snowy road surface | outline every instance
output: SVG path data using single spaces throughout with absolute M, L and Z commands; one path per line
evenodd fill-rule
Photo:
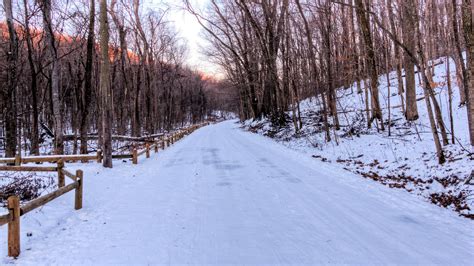
M 94 163 L 69 165 L 70 169 L 81 168 L 85 170 L 84 207 L 81 211 L 73 211 L 73 192 L 49 204 L 40 210 L 22 217 L 22 253 L 18 261 L 6 258 L 6 226 L 1 228 L 0 246 L 3 263 L 104 264 L 144 264 L 151 263 L 174 264 L 282 264 L 381 263 L 474 264 L 474 223 L 470 220 L 459 217 L 453 212 L 434 206 L 406 192 L 387 188 L 379 184 L 330 167 L 309 157 L 287 149 L 269 139 L 240 130 L 233 120 L 200 129 L 165 151 L 155 154 L 148 160 L 141 158 L 138 166 L 116 160 L 114 169 L 103 169 Z

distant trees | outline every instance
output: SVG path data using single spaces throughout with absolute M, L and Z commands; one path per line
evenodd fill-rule
M 299 0 L 295 0 L 296 4 L 304 26 L 305 35 L 308 49 L 310 66 L 310 75 L 313 82 L 313 86 L 316 86 L 316 82 L 315 82 L 318 78 L 319 71 L 313 42 L 312 32 L 310 28 L 309 24 Z M 323 109 L 323 116 L 326 141 L 330 141 L 331 137 L 329 129 L 328 116 L 326 110 L 327 110 L 327 106 L 325 97 L 322 97 Z M 315 92 L 321 93 L 315 87 Z M 330 56 L 330 50 L 326 51 Z M 328 75 L 330 75 L 330 71 L 328 71 Z M 295 88 L 296 91 L 300 88 Z M 330 49 L 328 46 L 327 49 Z M 331 36 L 327 36 L 328 38 Z M 330 64 L 330 57 L 329 62 Z
M 171 24 L 166 19 L 164 10 L 143 11 L 142 3 L 137 0 L 112 0 L 106 7 L 107 1 L 79 0 L 74 2 L 47 0 L 24 0 L 18 1 L 4 0 L 0 12 L 6 19 L 0 22 L 0 120 L 6 132 L 6 156 L 11 157 L 20 152 L 36 154 L 44 153 L 48 138 L 53 139 L 53 153 L 87 153 L 102 147 L 105 155 L 104 166 L 111 166 L 108 156 L 111 152 L 110 134 L 134 135 L 152 134 L 202 120 L 211 112 L 210 102 L 217 108 L 225 104 L 208 99 L 221 84 L 183 66 L 186 49 Z M 99 147 L 86 142 L 91 134 L 100 136 Z M 108 24 L 108 39 L 105 33 Z M 97 10 L 96 3 L 102 4 Z

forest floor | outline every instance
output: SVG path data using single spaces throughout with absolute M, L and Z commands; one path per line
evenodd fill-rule
M 383 184 L 391 188 L 404 190 L 419 196 L 429 202 L 455 211 L 464 216 L 474 219 L 474 178 L 469 179 L 474 168 L 474 153 L 470 149 L 466 105 L 459 106 L 460 100 L 459 88 L 456 82 L 454 61 L 450 61 L 452 85 L 453 121 L 455 144 L 451 143 L 452 134 L 450 128 L 448 93 L 446 69 L 446 60 L 442 58 L 432 62 L 433 67 L 435 91 L 447 130 L 450 144 L 443 147 L 447 162 L 439 166 L 428 117 L 422 87 L 418 85 L 417 92 L 419 120 L 411 123 L 407 122 L 402 111 L 400 95 L 396 92 L 398 85 L 395 71 L 389 74 L 389 83 L 386 75 L 379 76 L 379 97 L 383 112 L 385 131 L 379 130 L 380 124 L 373 123 L 372 128 L 367 130 L 364 93 L 358 94 L 355 83 L 351 88 L 337 90 L 339 117 L 341 128 L 338 132 L 331 127 L 331 141 L 326 143 L 318 99 L 314 98 L 304 99 L 300 104 L 303 127 L 298 133 L 290 119 L 286 127 L 274 128 L 269 120 L 245 121 L 244 128 L 253 132 L 270 137 L 290 148 L 306 154 L 314 159 Z M 390 112 L 390 136 L 388 132 L 389 108 Z M 419 85 L 419 75 L 415 80 Z M 288 111 L 288 118 L 293 114 Z M 330 118 L 331 125 L 334 119 Z
M 429 203 L 403 190 L 392 189 L 286 147 L 268 138 L 243 131 L 235 120 L 201 128 L 168 149 L 152 155 L 151 159 L 141 159 L 138 165 L 133 165 L 128 161 L 115 161 L 114 169 L 105 169 L 95 163 L 66 165 L 72 170 L 79 168 L 84 169 L 84 209 L 73 211 L 72 192 L 21 218 L 22 253 L 18 259 L 7 259 L 6 226 L 0 227 L 0 264 L 169 264 L 335 264 L 379 264 L 384 263 L 407 264 L 471 264 L 474 259 L 474 221 L 460 217 L 456 213 Z

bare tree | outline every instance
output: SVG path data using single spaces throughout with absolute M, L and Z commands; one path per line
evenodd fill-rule
M 25 37 L 27 46 L 28 60 L 30 70 L 31 80 L 30 86 L 31 88 L 31 100 L 33 112 L 32 116 L 32 120 L 31 143 L 31 148 L 30 153 L 34 155 L 39 155 L 39 121 L 38 98 L 38 73 L 34 58 L 33 59 L 34 50 L 30 27 L 29 23 L 30 17 L 27 0 L 23 0 L 24 11 L 25 29 Z
M 406 120 L 411 121 L 417 120 L 419 116 L 418 112 L 416 95 L 415 72 L 415 66 L 410 56 L 405 52 L 404 64 L 405 74 L 406 103 Z M 411 51 L 415 51 L 416 41 L 415 37 L 416 27 L 415 18 L 417 10 L 416 5 L 417 0 L 403 0 L 401 8 L 402 8 L 403 20 L 402 24 L 403 34 L 403 42 L 406 47 Z
M 381 129 L 384 130 L 384 126 L 382 114 L 379 101 L 378 80 L 378 76 L 376 67 L 376 63 L 375 52 L 372 41 L 372 35 L 370 29 L 370 24 L 368 15 L 363 11 L 367 9 L 362 1 L 363 0 L 355 0 L 356 5 L 357 9 L 356 12 L 362 33 L 363 38 L 366 49 L 366 62 L 368 70 L 370 77 L 371 99 L 372 109 L 372 117 L 368 123 L 369 127 L 371 123 L 374 119 L 379 119 L 381 123 Z
M 299 13 L 303 21 L 304 25 L 305 33 L 308 44 L 309 58 L 312 70 L 311 75 L 312 73 L 312 77 L 313 83 L 317 79 L 318 71 L 317 63 L 316 62 L 316 58 L 314 50 L 312 34 L 307 20 L 299 0 L 294 0 L 298 8 Z M 323 114 L 326 142 L 331 140 L 328 121 L 325 97 L 323 93 L 322 97 L 323 109 Z
M 61 106 L 62 104 L 60 94 L 60 70 L 58 54 L 51 13 L 52 5 L 51 0 L 39 0 L 43 17 L 44 44 L 48 59 L 50 60 L 49 65 L 49 81 L 51 93 L 51 107 L 53 115 L 55 152 L 57 154 L 64 154 L 63 131 L 63 116 L 61 110 Z
M 107 14 L 107 0 L 100 0 L 100 49 L 101 53 L 100 82 L 101 112 L 101 116 L 103 145 L 102 148 L 104 156 L 103 162 L 103 166 L 106 167 L 112 168 L 112 109 L 112 93 L 110 85 L 110 72 L 109 37 L 109 30 Z
M 474 146 L 474 28 L 473 30 L 474 24 L 473 19 L 474 17 L 472 13 L 474 8 L 471 0 L 463 0 L 462 11 L 462 17 L 467 57 L 469 72 L 464 78 L 466 79 L 468 76 L 469 83 L 468 85 L 469 89 L 466 88 L 465 90 L 467 101 L 467 114 L 469 126 L 470 138 L 471 146 Z
M 15 96 L 17 88 L 17 68 L 19 49 L 18 39 L 14 24 L 12 4 L 12 0 L 3 0 L 3 6 L 4 4 L 6 23 L 8 28 L 9 44 L 6 57 L 7 57 L 7 84 L 2 90 L 2 97 L 7 106 L 5 106 L 6 112 L 5 118 L 6 122 L 5 124 L 6 134 L 6 146 L 5 153 L 6 157 L 11 157 L 15 156 L 17 149 L 17 108 Z
M 81 154 L 88 154 L 88 147 L 87 143 L 88 139 L 89 118 L 89 114 L 92 96 L 92 87 L 93 69 L 95 53 L 95 46 L 94 48 L 95 40 L 95 0 L 90 0 L 89 11 L 89 22 L 87 38 L 87 47 L 84 80 L 84 84 L 79 103 L 80 108 L 81 112 L 80 123 L 80 134 L 81 146 L 80 148 Z

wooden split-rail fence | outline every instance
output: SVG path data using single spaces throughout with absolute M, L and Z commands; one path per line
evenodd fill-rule
M 177 141 L 190 134 L 201 127 L 209 124 L 208 122 L 200 124 L 194 125 L 180 130 L 172 134 L 155 141 L 146 141 L 145 147 L 141 149 L 134 148 L 130 154 L 113 154 L 112 159 L 131 159 L 133 164 L 138 164 L 138 160 L 140 156 L 146 155 L 146 159 L 150 157 L 150 151 L 153 150 L 157 153 L 160 148 L 164 149 L 175 143 Z M 0 158 L 0 164 L 5 164 L 18 166 L 30 163 L 42 163 L 47 162 L 52 163 L 56 163 L 61 160 L 64 162 L 83 162 L 96 161 L 101 164 L 103 158 L 103 154 L 101 150 L 97 150 L 96 154 L 66 155 L 56 155 L 34 156 L 29 156 L 23 157 L 19 155 L 13 158 Z
M 31 172 L 57 172 L 58 176 L 58 188 L 52 192 L 46 195 L 44 195 L 21 205 L 19 197 L 15 195 L 8 197 L 7 204 L 8 213 L 0 216 L 0 226 L 8 223 L 8 256 L 17 257 L 20 255 L 20 217 L 38 208 L 63 195 L 75 189 L 75 200 L 74 207 L 77 211 L 82 208 L 83 196 L 83 170 L 77 170 L 74 174 L 65 169 L 63 161 L 59 159 L 57 166 L 51 167 L 27 166 L 0 166 L 0 171 Z M 72 182 L 67 185 L 65 183 L 65 177 L 71 178 Z
M 96 161 L 100 163 L 103 160 L 102 153 L 99 149 L 95 155 L 60 155 L 34 156 L 22 157 L 18 155 L 14 158 L 0 158 L 0 162 L 9 165 L 0 165 L 0 171 L 21 172 L 56 172 L 58 177 L 58 188 L 54 191 L 46 195 L 37 198 L 21 205 L 19 197 L 15 195 L 8 197 L 7 204 L 8 213 L 0 216 L 0 226 L 8 224 L 8 256 L 17 258 L 20 254 L 20 217 L 75 189 L 75 200 L 74 207 L 77 211 L 82 208 L 83 194 L 83 170 L 77 170 L 74 174 L 65 169 L 65 162 L 81 162 Z M 147 142 L 144 149 L 139 150 L 134 148 L 131 154 L 113 155 L 113 158 L 121 159 L 128 158 L 132 159 L 133 164 L 138 164 L 138 157 L 144 155 L 149 159 L 151 150 L 158 152 L 160 146 L 163 150 L 201 127 L 210 124 L 207 122 L 183 129 L 158 141 Z M 56 163 L 56 166 L 25 166 L 22 164 L 35 163 L 44 163 L 42 162 Z M 66 186 L 66 177 L 70 178 L 73 181 Z

